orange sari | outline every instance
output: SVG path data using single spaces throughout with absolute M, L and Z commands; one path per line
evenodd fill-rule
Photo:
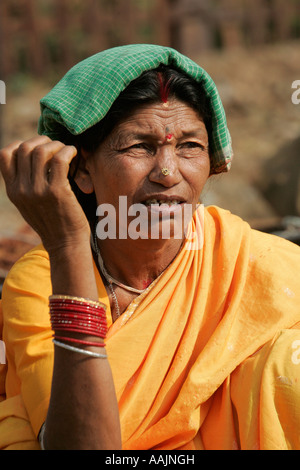
M 124 449 L 300 449 L 300 331 L 299 272 L 300 248 L 290 242 L 252 230 L 241 219 L 215 207 L 210 207 L 195 214 L 188 239 L 170 267 L 141 295 L 133 301 L 122 316 L 112 325 L 106 292 L 96 268 L 95 272 L 100 300 L 107 304 L 107 316 L 110 326 L 106 343 L 118 399 Z M 47 299 L 51 292 L 49 260 L 43 247 L 38 247 L 26 255 L 14 266 L 5 283 L 2 302 L 3 334 L 7 352 L 7 364 L 2 369 L 4 399 L 0 404 L 0 448 L 13 449 L 38 448 L 37 435 L 46 416 L 50 393 L 53 358 L 53 349 Z

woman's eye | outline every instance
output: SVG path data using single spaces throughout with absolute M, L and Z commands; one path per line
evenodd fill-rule
M 138 143 L 133 145 L 129 148 L 134 149 L 146 149 L 148 148 L 146 144 L 142 143 Z
M 197 142 L 192 142 L 192 141 L 190 142 L 186 142 L 182 144 L 181 145 L 182 148 L 192 149 L 195 148 L 203 150 L 205 150 L 205 147 L 201 144 Z
M 125 148 L 120 149 L 119 152 L 123 153 L 127 153 L 136 150 L 151 151 L 151 150 L 150 146 L 145 143 L 140 142 L 142 143 L 138 143 L 131 145 L 130 145 Z
M 129 153 L 130 151 L 139 150 L 144 152 L 151 153 L 151 154 L 155 153 L 155 149 L 150 144 L 141 142 L 142 143 L 138 143 L 131 145 L 133 146 L 128 147 L 128 149 Z

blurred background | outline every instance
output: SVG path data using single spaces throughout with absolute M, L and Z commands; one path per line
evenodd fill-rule
M 233 142 L 235 156 L 231 172 L 210 179 L 204 192 L 202 203 L 220 205 L 247 220 L 253 228 L 278 234 L 299 244 L 300 236 L 300 105 L 292 103 L 292 83 L 300 78 L 300 0 L 40 0 L 0 0 L 0 79 L 6 83 L 6 104 L 0 104 L 0 147 L 18 139 L 28 139 L 36 134 L 40 100 L 68 69 L 81 60 L 104 49 L 128 43 L 154 43 L 173 47 L 187 55 L 204 68 L 214 79 L 223 101 Z M 0 176 L 0 280 L 4 279 L 13 262 L 39 240 L 6 198 L 3 182 Z

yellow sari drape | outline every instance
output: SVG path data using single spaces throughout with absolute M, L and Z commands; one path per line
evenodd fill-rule
M 279 238 L 254 231 L 242 220 L 214 206 L 195 213 L 189 238 L 196 234 L 192 241 L 188 240 L 172 264 L 149 289 L 135 300 L 115 323 L 111 323 L 110 310 L 104 287 L 95 266 L 100 301 L 107 304 L 107 315 L 110 326 L 106 343 L 118 399 L 124 449 L 300 449 L 300 330 L 299 273 L 300 248 Z M 38 448 L 36 437 L 46 415 L 50 392 L 53 356 L 47 298 L 51 293 L 51 286 L 48 256 L 41 246 L 24 256 L 12 270 L 5 283 L 2 302 L 3 320 L 3 337 L 7 350 L 7 369 L 5 373 L 5 400 L 0 403 L 0 448 Z

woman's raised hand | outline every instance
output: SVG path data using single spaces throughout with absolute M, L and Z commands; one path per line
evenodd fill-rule
M 89 235 L 89 225 L 85 215 L 72 190 L 68 179 L 69 165 L 77 153 L 77 149 L 73 146 L 68 146 L 58 141 L 53 141 L 45 136 L 39 136 L 24 142 L 15 142 L 7 146 L 0 151 L 0 169 L 5 182 L 7 194 L 10 199 L 30 226 L 38 233 L 46 249 L 50 252 L 86 240 Z

